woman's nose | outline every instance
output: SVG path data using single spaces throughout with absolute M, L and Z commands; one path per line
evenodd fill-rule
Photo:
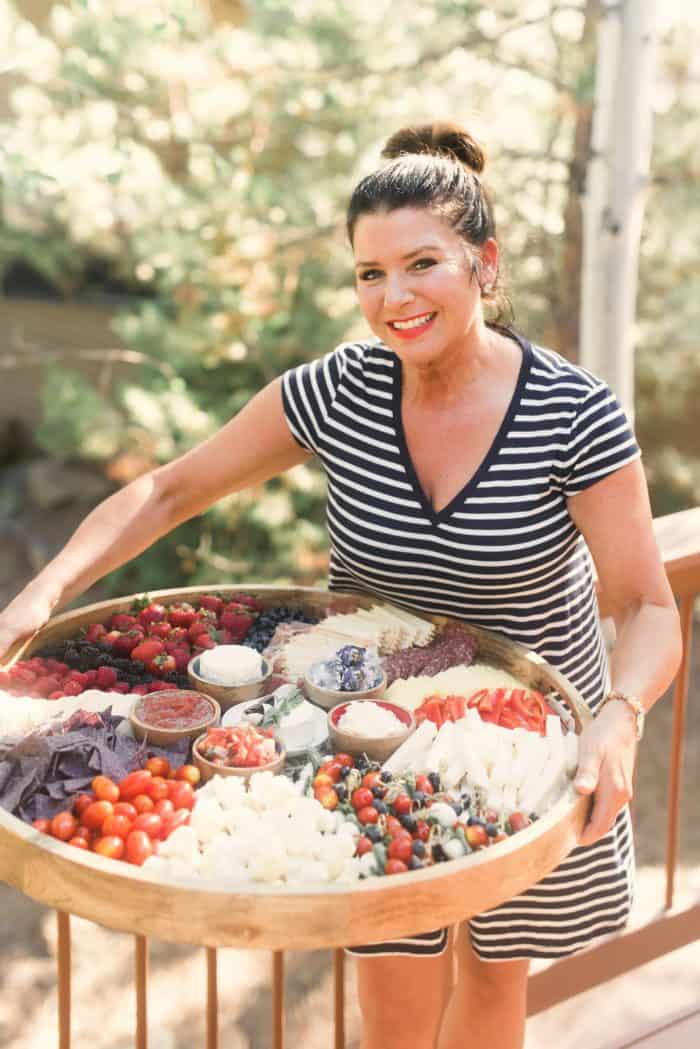
M 395 277 L 387 277 L 385 285 L 385 306 L 395 308 L 408 303 L 414 298 L 413 292 L 403 279 Z

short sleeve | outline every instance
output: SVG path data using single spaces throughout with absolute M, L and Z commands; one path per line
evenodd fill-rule
M 345 357 L 342 346 L 323 357 L 288 370 L 282 377 L 282 395 L 284 412 L 291 432 L 298 443 L 306 450 L 320 455 L 323 450 L 328 417 L 334 403 L 345 368 Z
M 600 384 L 590 391 L 580 404 L 572 425 L 566 459 L 562 473 L 562 489 L 565 496 L 570 497 L 584 490 L 624 466 L 640 457 L 641 453 L 630 424 L 618 400 L 607 385 Z

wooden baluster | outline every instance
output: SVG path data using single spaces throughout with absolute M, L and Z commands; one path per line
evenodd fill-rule
M 334 986 L 334 1049 L 345 1049 L 345 956 L 343 948 L 333 950 Z
M 217 972 L 217 949 L 206 947 L 207 986 L 206 1033 L 206 1043 L 207 1049 L 218 1049 L 218 995 Z
M 670 909 L 673 905 L 675 876 L 678 857 L 679 819 L 680 797 L 683 755 L 682 751 L 683 745 L 690 668 L 692 657 L 692 633 L 694 596 L 686 596 L 680 599 L 680 615 L 683 643 L 683 655 L 674 690 L 673 699 L 674 705 L 671 750 L 671 761 L 667 816 L 666 867 L 666 881 L 665 908 Z
M 58 1003 L 59 1049 L 70 1049 L 71 1039 L 71 941 L 70 914 L 59 910 L 57 914 L 57 979 Z
M 284 951 L 273 951 L 273 1049 L 284 1049 Z
M 135 978 L 136 1012 L 135 1044 L 137 1049 L 147 1049 L 148 1039 L 147 994 L 148 964 L 148 943 L 145 937 L 138 935 L 134 937 L 135 955 Z

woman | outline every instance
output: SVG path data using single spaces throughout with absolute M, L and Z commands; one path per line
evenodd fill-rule
M 219 434 L 179 459 L 140 478 L 94 509 L 61 552 L 0 616 L 0 650 L 41 626 L 52 612 L 180 523 L 228 493 L 256 484 L 318 453 L 328 472 L 332 587 L 370 591 L 417 609 L 463 617 L 527 644 L 568 675 L 599 715 L 582 736 L 577 788 L 595 799 L 580 848 L 532 890 L 450 933 L 443 929 L 393 943 L 356 947 L 364 1049 L 454 1049 L 469 1044 L 515 1049 L 523 1044 L 529 957 L 560 957 L 625 924 L 631 904 L 633 854 L 628 809 L 640 716 L 668 686 L 680 658 L 680 638 L 674 601 L 657 554 L 638 448 L 618 404 L 603 382 L 505 328 L 485 323 L 483 306 L 498 284 L 498 250 L 491 207 L 480 180 L 484 157 L 475 140 L 455 125 L 437 125 L 398 132 L 385 147 L 388 164 L 361 181 L 351 198 L 348 219 L 361 310 L 378 341 L 345 345 L 320 360 L 293 370 L 263 390 Z M 618 636 L 612 660 L 609 700 L 606 655 L 598 627 L 590 554 L 613 609 Z

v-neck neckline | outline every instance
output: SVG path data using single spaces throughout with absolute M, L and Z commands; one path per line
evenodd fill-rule
M 515 340 L 521 349 L 522 357 L 517 381 L 508 406 L 494 438 L 483 459 L 472 475 L 452 499 L 439 512 L 435 509 L 425 493 L 419 479 L 408 447 L 403 422 L 401 407 L 402 403 L 403 373 L 400 359 L 394 355 L 393 409 L 395 429 L 406 472 L 422 508 L 433 524 L 438 525 L 446 522 L 454 512 L 477 487 L 499 453 L 519 404 L 522 391 L 527 381 L 532 359 L 532 350 L 529 342 L 514 332 L 502 332 Z

